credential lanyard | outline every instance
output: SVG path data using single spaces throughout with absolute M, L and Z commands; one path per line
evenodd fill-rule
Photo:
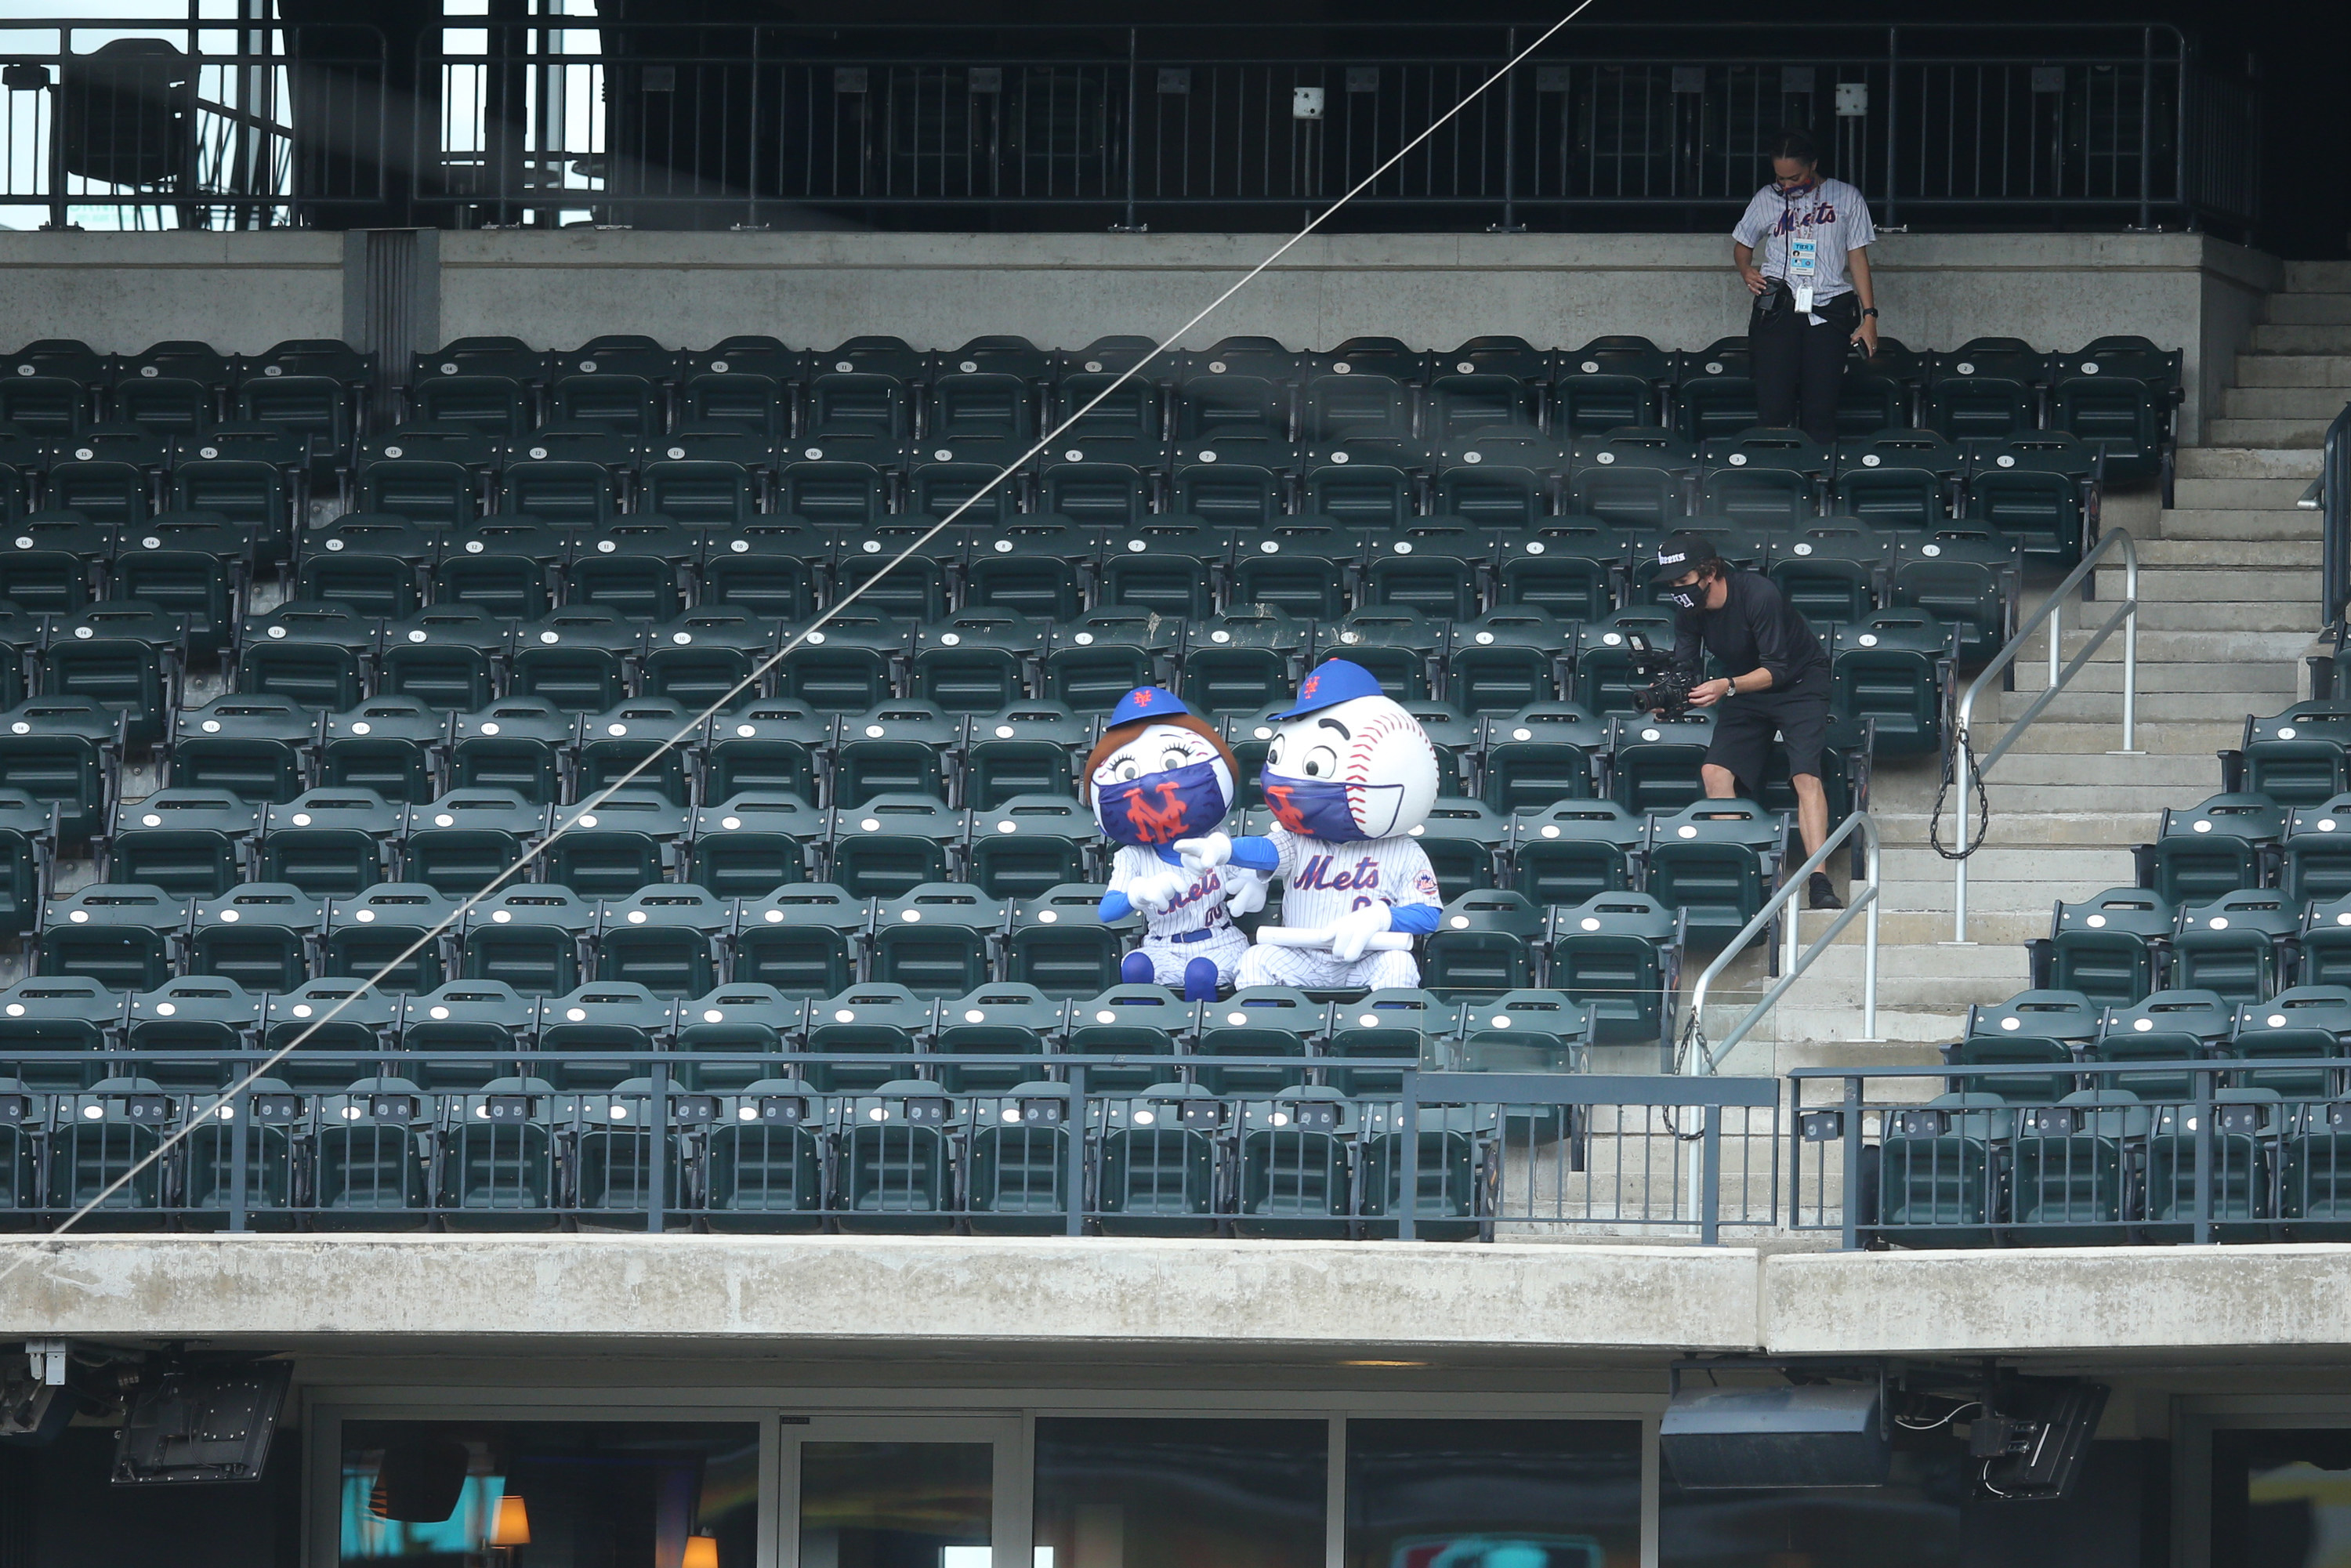
M 1785 221 L 1783 226 L 1787 238 L 1787 273 L 1793 295 L 1794 311 L 1809 317 L 1813 308 L 1815 280 L 1818 269 L 1818 239 L 1810 223 L 1799 227 L 1794 223 L 1792 193 L 1782 191 Z M 1816 186 L 1804 188 L 1803 194 L 1812 196 L 1817 190 Z

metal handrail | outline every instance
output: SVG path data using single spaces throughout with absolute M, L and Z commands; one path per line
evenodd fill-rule
M 2298 502 L 2301 507 L 2322 510 L 2322 591 L 2325 624 L 2332 627 L 2345 617 L 2346 601 L 2351 596 L 2351 405 L 2347 405 L 2329 424 L 2323 442 L 2321 472 Z
M 1836 936 L 1857 916 L 1865 913 L 1864 1039 L 1876 1038 L 1881 880 L 1881 834 L 1873 818 L 1866 811 L 1855 811 L 1840 824 L 1717 955 L 1694 986 L 1689 1005 L 1690 1030 L 1685 1042 L 1698 1047 L 1671 1064 L 1676 1071 L 1716 1073 L 1720 1059 L 1743 1040 Z M 1853 890 L 1846 907 L 1811 945 L 1799 951 L 1797 920 L 1790 918 L 1785 928 L 1785 957 L 1781 977 L 1716 1046 L 1707 1043 L 1702 1028 L 1703 1010 L 1710 984 L 1778 913 L 1787 907 L 1836 849 L 1857 833 L 1865 846 L 1865 878 Z
M 1954 944 L 1967 944 L 1967 858 L 1970 853 L 1968 801 L 1989 772 L 2096 652 L 2118 624 L 2125 628 L 2122 697 L 2122 744 L 2117 755 L 2136 755 L 2136 688 L 2139 562 L 2135 540 L 2126 528 L 2107 529 L 2077 565 L 1978 675 L 1958 702 L 1945 777 L 1952 779 L 1956 828 Z M 2045 622 L 2049 627 L 2049 685 L 1980 758 L 1970 743 L 1973 705 L 1986 685 L 2005 673 L 2020 656 L 2028 639 Z M 2072 661 L 2062 662 L 2064 601 L 2086 580 L 2109 554 L 2118 552 L 2124 557 L 2125 597 Z

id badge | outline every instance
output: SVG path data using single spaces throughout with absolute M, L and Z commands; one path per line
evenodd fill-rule
M 1817 271 L 1818 249 L 1816 238 L 1805 232 L 1791 235 L 1789 244 L 1788 270 L 1794 298 L 1794 308 L 1798 313 L 1809 315 L 1812 310 L 1814 292 L 1813 282 Z

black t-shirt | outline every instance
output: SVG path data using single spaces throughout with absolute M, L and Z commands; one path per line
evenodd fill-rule
M 1734 570 L 1728 573 L 1726 603 L 1719 611 L 1682 611 L 1676 615 L 1676 663 L 1696 678 L 1701 668 L 1700 649 L 1712 653 L 1725 675 L 1742 675 L 1761 667 L 1771 673 L 1774 692 L 1828 676 L 1830 662 L 1819 638 L 1774 583 L 1757 573 Z

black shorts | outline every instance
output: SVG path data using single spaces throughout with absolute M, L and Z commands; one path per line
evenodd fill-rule
M 1732 772 L 1743 795 L 1751 799 L 1760 790 L 1774 735 L 1785 739 L 1791 774 L 1820 776 L 1830 709 L 1829 682 L 1824 673 L 1809 677 L 1789 690 L 1727 696 L 1715 706 L 1716 722 L 1706 761 Z

